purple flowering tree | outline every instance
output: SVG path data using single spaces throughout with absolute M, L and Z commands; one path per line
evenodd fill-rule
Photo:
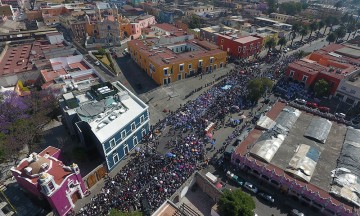
M 41 91 L 33 91 L 30 95 L 23 97 L 18 96 L 16 93 L 8 91 L 0 94 L 0 158 L 17 162 L 19 158 L 21 150 L 27 147 L 27 154 L 31 153 L 39 144 L 43 134 L 43 127 L 52 119 L 54 110 L 58 107 L 57 92 L 50 90 L 45 90 Z

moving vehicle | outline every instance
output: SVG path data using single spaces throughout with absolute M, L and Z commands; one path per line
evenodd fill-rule
M 275 200 L 274 199 L 272 196 L 263 192 L 259 193 L 258 192 L 258 196 L 264 200 L 271 203 L 274 203 Z
M 95 64 L 95 65 L 99 66 L 100 65 L 100 61 L 96 61 Z
M 250 191 L 256 194 L 258 192 L 258 188 L 253 185 L 253 184 L 249 182 L 245 182 L 244 185 L 245 188 Z

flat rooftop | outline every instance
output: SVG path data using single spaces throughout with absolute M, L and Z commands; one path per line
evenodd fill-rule
M 76 113 L 82 121 L 86 121 L 90 126 L 92 131 L 101 143 L 106 141 L 116 133 L 127 125 L 147 109 L 147 105 L 144 103 L 119 82 L 97 85 L 98 87 L 94 88 L 94 92 L 90 91 L 75 96 L 73 93 L 68 93 L 63 95 L 65 101 L 71 101 L 68 103 L 76 103 L 72 99 L 77 101 L 78 105 L 75 105 L 73 109 L 66 111 L 71 114 Z M 98 95 L 94 95 L 96 91 Z M 100 96 L 104 99 L 99 99 Z
M 304 111 L 302 111 L 299 117 L 289 132 L 279 149 L 278 149 L 270 163 L 275 165 L 280 168 L 284 170 L 287 168 L 291 159 L 294 155 L 296 150 L 300 144 L 305 144 L 315 148 L 321 152 L 320 157 L 316 165 L 315 170 L 311 178 L 310 183 L 313 184 L 322 189 L 328 191 L 330 190 L 330 183 L 332 182 L 331 171 L 336 168 L 336 162 L 340 154 L 347 128 L 346 125 L 336 123 L 332 121 L 332 126 L 329 134 L 325 143 L 319 143 L 305 137 L 304 136 L 309 125 L 311 120 L 318 117 Z

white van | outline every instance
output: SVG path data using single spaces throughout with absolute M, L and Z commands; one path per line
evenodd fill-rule
M 217 183 L 217 177 L 212 174 L 212 173 L 209 172 L 207 173 L 206 174 L 207 179 L 211 181 L 213 184 Z

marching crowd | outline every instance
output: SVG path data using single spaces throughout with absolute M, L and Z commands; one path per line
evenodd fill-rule
M 253 102 L 247 100 L 247 83 L 252 79 L 261 75 L 259 68 L 250 66 L 239 66 L 231 71 L 220 80 L 194 100 L 190 101 L 183 105 L 177 110 L 169 113 L 168 117 L 163 120 L 153 128 L 151 134 L 148 134 L 143 148 L 136 147 L 136 154 L 130 160 L 114 178 L 107 177 L 105 185 L 100 193 L 94 196 L 91 202 L 81 209 L 76 215 L 108 215 L 111 207 L 126 212 L 136 210 L 140 210 L 148 215 L 153 212 L 168 198 L 196 171 L 207 165 L 208 159 L 206 155 L 206 144 L 215 144 L 213 139 L 209 139 L 203 131 L 212 121 L 218 124 L 224 124 L 227 116 L 235 106 L 237 111 L 247 109 L 253 106 Z M 173 138 L 171 148 L 164 156 L 156 151 L 156 147 L 159 141 L 154 131 L 160 131 L 165 128 L 165 125 L 170 128 L 169 131 L 173 131 Z M 295 57 L 287 57 L 272 66 L 272 71 L 281 70 Z M 237 129 L 236 134 L 241 133 Z

